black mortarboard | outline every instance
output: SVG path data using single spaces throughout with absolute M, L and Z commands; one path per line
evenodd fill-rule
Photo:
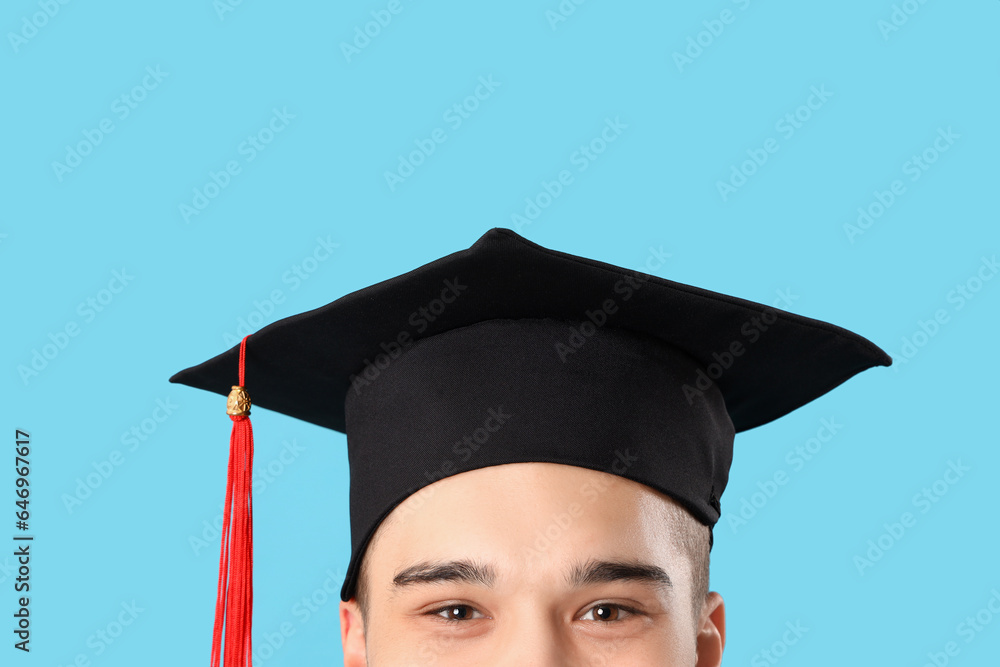
M 363 549 L 383 518 L 406 497 L 442 477 L 492 465 L 532 461 L 563 463 L 619 474 L 669 495 L 710 528 L 720 517 L 719 501 L 728 479 L 734 434 L 771 421 L 815 399 L 868 367 L 892 364 L 889 355 L 868 340 L 843 328 L 748 301 L 539 246 L 504 228 L 494 228 L 465 249 L 345 296 L 323 307 L 274 322 L 248 337 L 245 350 L 246 388 L 256 404 L 348 435 L 352 554 L 341 598 L 352 598 Z M 241 348 L 237 347 L 173 376 L 171 381 L 227 395 L 236 378 Z

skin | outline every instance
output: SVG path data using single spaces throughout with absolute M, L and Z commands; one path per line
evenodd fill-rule
M 388 667 L 425 665 L 538 666 L 586 665 L 718 667 L 725 643 L 725 604 L 717 593 L 709 593 L 698 611 L 692 603 L 691 562 L 670 538 L 674 532 L 664 509 L 674 501 L 648 487 L 605 472 L 552 463 L 517 463 L 479 469 L 444 478 L 408 498 L 387 517 L 366 553 L 370 586 L 368 624 L 364 625 L 356 598 L 339 604 L 345 667 Z M 601 563 L 620 563 L 631 567 L 597 566 Z

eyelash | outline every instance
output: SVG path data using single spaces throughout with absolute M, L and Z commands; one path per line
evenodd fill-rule
M 638 615 L 642 612 L 634 608 L 621 604 L 604 602 L 595 604 L 588 608 L 584 615 L 590 614 L 592 612 L 598 607 L 612 607 L 617 609 L 621 612 L 625 612 L 627 615 L 624 619 L 620 618 L 613 621 L 605 621 L 597 620 L 591 621 L 604 625 L 610 625 L 628 620 L 629 617 Z
M 468 609 L 481 614 L 481 612 L 471 605 L 465 604 L 450 604 L 427 612 L 427 614 L 438 618 L 446 623 L 455 624 L 477 619 L 454 619 L 441 615 L 455 608 L 461 608 Z M 584 614 L 585 615 L 589 614 L 598 607 L 613 607 L 629 615 L 624 619 L 617 619 L 613 621 L 608 621 L 594 620 L 593 622 L 608 625 L 621 622 L 631 616 L 637 615 L 641 613 L 636 609 L 625 605 L 614 603 L 597 603 L 588 608 Z
M 466 622 L 473 619 L 455 619 L 444 616 L 442 614 L 456 608 L 462 608 L 472 610 L 481 614 L 482 612 L 467 604 L 450 604 L 428 612 L 427 613 L 447 623 L 454 624 Z

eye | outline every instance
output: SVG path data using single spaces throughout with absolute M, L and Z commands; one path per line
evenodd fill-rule
M 580 619 L 609 623 L 621 621 L 625 620 L 631 616 L 640 613 L 636 610 L 622 605 L 609 603 L 600 603 L 590 608 Z
M 459 622 L 477 619 L 478 618 L 486 618 L 483 614 L 471 606 L 463 604 L 453 604 L 428 612 L 429 614 L 438 617 L 447 622 Z

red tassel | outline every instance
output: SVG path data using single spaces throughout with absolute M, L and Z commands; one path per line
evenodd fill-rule
M 223 667 L 251 667 L 251 637 L 253 589 L 252 582 L 253 552 L 251 487 L 252 481 L 253 441 L 252 427 L 249 418 L 250 401 L 244 389 L 245 351 L 247 336 L 241 341 L 239 364 L 239 385 L 234 387 L 227 404 L 227 410 L 233 422 L 231 437 L 226 492 L 211 665 L 219 667 L 221 658 Z

